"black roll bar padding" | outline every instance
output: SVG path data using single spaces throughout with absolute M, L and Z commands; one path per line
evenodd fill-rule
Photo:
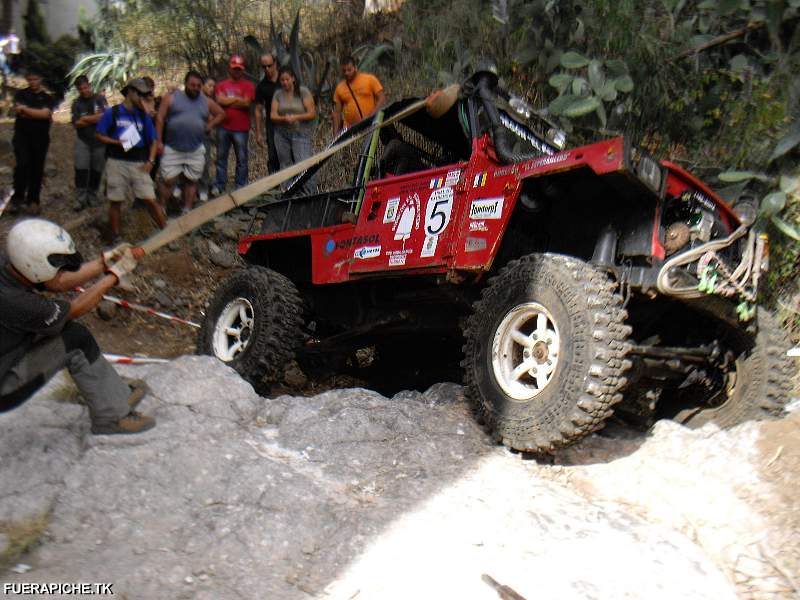
M 537 153 L 519 154 L 514 152 L 508 138 L 509 133 L 502 124 L 499 112 L 495 104 L 492 91 L 490 88 L 490 77 L 487 75 L 483 75 L 478 78 L 476 89 L 484 107 L 487 116 L 491 125 L 491 131 L 496 154 L 502 164 L 510 164 L 517 163 L 532 159 L 541 156 L 541 153 Z

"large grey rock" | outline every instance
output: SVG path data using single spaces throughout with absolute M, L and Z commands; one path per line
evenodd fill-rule
M 543 472 L 564 468 L 535 465 L 494 446 L 476 423 L 458 385 L 440 384 L 423 393 L 405 392 L 390 400 L 366 389 L 333 390 L 310 398 L 261 398 L 231 369 L 209 357 L 183 357 L 167 365 L 122 368 L 126 374 L 145 378 L 152 391 L 140 408 L 158 419 L 157 428 L 136 436 L 90 436 L 85 408 L 69 402 L 76 394 L 61 379 L 17 410 L 0 416 L 0 519 L 20 519 L 50 511 L 46 542 L 24 560 L 35 568 L 23 578 L 9 572 L 0 574 L 1 581 L 113 581 L 116 594 L 132 598 L 370 598 L 497 597 L 479 578 L 485 572 L 529 598 L 735 598 L 730 583 L 702 549 L 685 536 L 618 503 L 594 503 Z

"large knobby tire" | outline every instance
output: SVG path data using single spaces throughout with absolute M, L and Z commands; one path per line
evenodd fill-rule
M 732 370 L 728 374 L 728 387 L 723 392 L 723 401 L 718 406 L 681 411 L 675 419 L 692 428 L 698 428 L 710 422 L 722 428 L 728 428 L 749 420 L 762 420 L 781 417 L 792 393 L 793 363 L 786 353 L 791 344 L 783 329 L 773 315 L 764 309 L 758 308 L 758 331 L 751 346 L 738 355 Z
M 291 361 L 302 339 L 302 300 L 294 284 L 285 276 L 264 267 L 252 266 L 236 272 L 225 280 L 218 288 L 208 307 L 200 332 L 198 342 L 198 353 L 215 356 L 230 365 L 258 390 L 282 378 L 285 366 Z
M 516 450 L 545 453 L 573 443 L 601 427 L 605 419 L 612 414 L 611 406 L 622 399 L 619 389 L 626 383 L 623 374 L 631 365 L 625 358 L 629 346 L 626 340 L 632 329 L 623 323 L 627 315 L 614 283 L 603 273 L 574 258 L 550 254 L 533 254 L 510 262 L 491 280 L 474 307 L 465 329 L 464 363 L 466 393 L 482 421 L 495 439 Z

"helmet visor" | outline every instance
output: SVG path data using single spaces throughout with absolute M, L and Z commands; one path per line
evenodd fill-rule
M 47 259 L 50 265 L 60 270 L 62 269 L 73 272 L 79 270 L 80 267 L 83 261 L 82 257 L 79 252 L 68 254 L 50 254 Z

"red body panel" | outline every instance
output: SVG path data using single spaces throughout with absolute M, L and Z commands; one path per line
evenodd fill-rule
M 487 270 L 494 259 L 514 208 L 523 180 L 580 168 L 589 168 L 599 176 L 626 170 L 625 141 L 620 137 L 506 166 L 498 164 L 488 134 L 473 141 L 471 161 L 400 176 L 389 177 L 369 183 L 356 224 L 343 224 L 317 229 L 245 237 L 239 244 L 239 253 L 245 254 L 254 242 L 309 236 L 311 245 L 312 279 L 313 284 L 337 283 L 379 275 L 384 277 L 392 273 L 444 273 L 450 270 Z M 727 224 L 739 222 L 730 208 L 701 182 L 679 167 L 664 161 L 667 172 L 666 193 L 671 196 L 687 192 L 704 194 L 719 206 L 721 215 Z M 664 249 L 659 236 L 661 201 L 656 206 L 652 237 L 652 255 L 664 259 Z
M 722 199 L 700 180 L 679 166 L 669 161 L 664 160 L 660 163 L 668 169 L 667 190 L 667 196 L 679 196 L 685 192 L 699 193 L 702 202 L 702 196 L 704 196 L 717 206 L 721 218 L 731 232 L 742 223 L 727 203 Z

